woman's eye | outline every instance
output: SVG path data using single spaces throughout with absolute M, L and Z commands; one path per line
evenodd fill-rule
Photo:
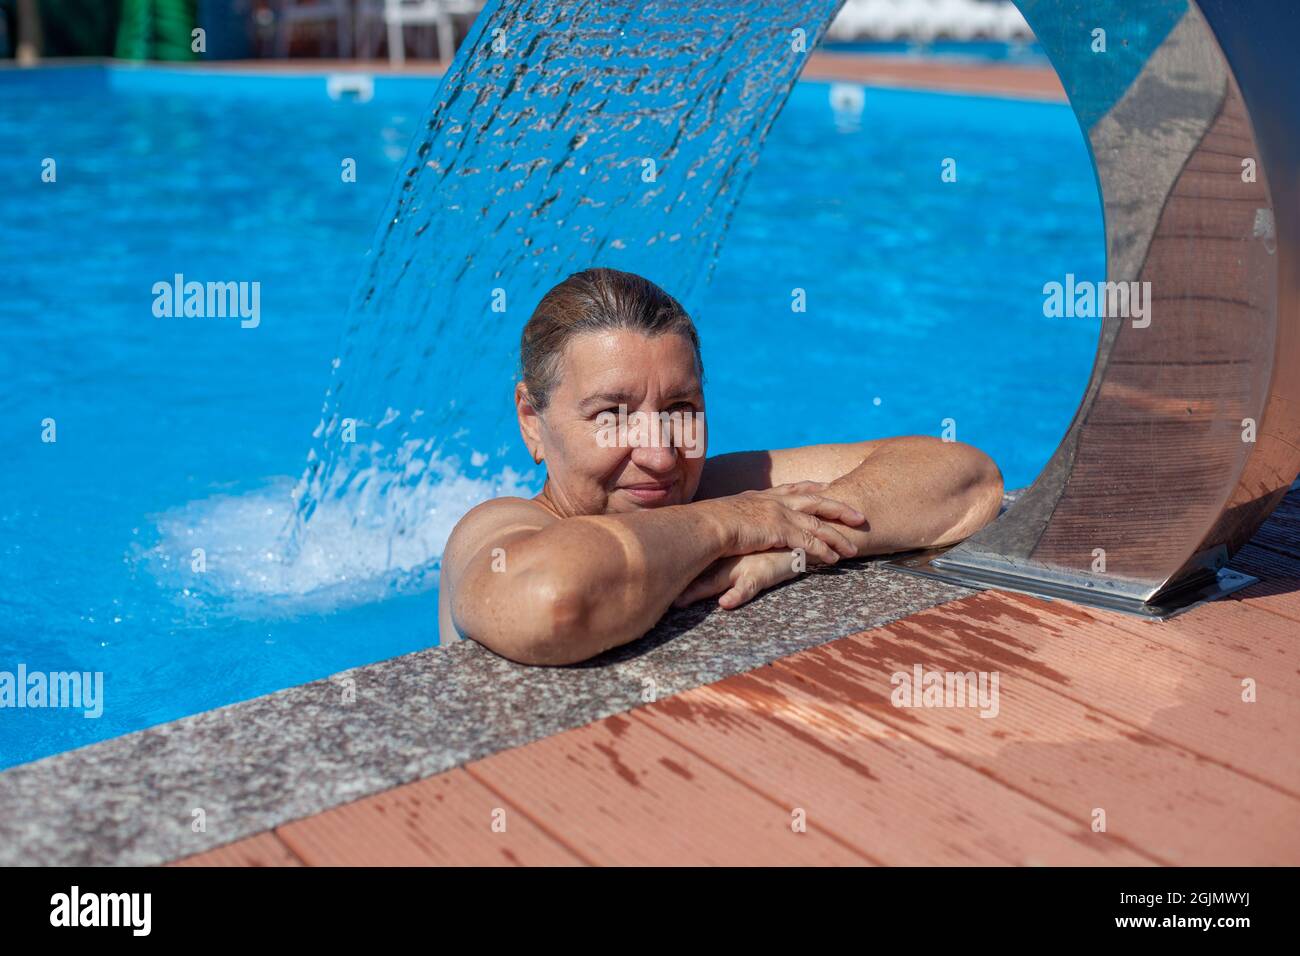
M 662 411 L 689 414 L 697 414 L 696 406 L 690 402 L 679 402 Z M 605 416 L 612 416 L 616 418 L 619 416 L 621 410 L 617 407 L 609 407 L 593 413 L 592 418 L 598 420 Z M 634 412 L 627 412 L 629 416 Z

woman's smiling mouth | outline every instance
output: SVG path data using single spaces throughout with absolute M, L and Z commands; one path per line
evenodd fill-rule
M 644 482 L 626 486 L 622 486 L 618 489 L 625 492 L 637 501 L 644 504 L 656 503 L 664 500 L 668 497 L 676 483 L 676 480 L 660 482 Z

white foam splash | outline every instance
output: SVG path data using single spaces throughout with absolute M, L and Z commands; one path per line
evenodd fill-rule
M 376 474 L 343 497 L 321 501 L 292 558 L 283 532 L 295 511 L 293 479 L 281 478 L 256 491 L 237 495 L 216 495 L 174 508 L 156 517 L 158 541 L 140 556 L 164 587 L 175 587 L 180 598 L 244 615 L 269 616 L 315 611 L 380 600 L 393 595 L 436 587 L 440 560 L 447 539 L 459 518 L 481 501 L 500 496 L 532 496 L 532 473 L 522 476 L 509 467 L 490 477 L 470 478 L 461 474 L 454 461 L 429 463 L 429 474 L 415 486 L 386 481 Z M 371 511 L 365 488 L 383 488 L 383 507 Z M 194 570 L 200 548 L 204 571 Z

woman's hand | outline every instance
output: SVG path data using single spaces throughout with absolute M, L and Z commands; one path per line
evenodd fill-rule
M 804 568 L 799 555 L 792 551 L 782 550 L 720 559 L 694 580 L 673 603 L 677 607 L 684 607 L 703 599 L 720 594 L 717 605 L 729 611 L 746 603 L 763 591 L 798 576 Z
M 824 482 L 804 481 L 705 501 L 722 520 L 727 547 L 723 558 L 783 550 L 788 553 L 801 548 L 808 558 L 832 565 L 840 558 L 857 556 L 857 549 L 831 521 L 854 527 L 866 521 L 865 515 L 848 505 L 820 494 L 827 486 Z
M 856 548 L 831 521 L 854 527 L 866 521 L 864 515 L 839 501 L 820 495 L 827 483 L 804 481 L 717 499 L 730 532 L 728 554 L 712 564 L 692 582 L 673 603 L 679 608 L 720 593 L 718 604 L 726 610 L 739 607 L 763 591 L 799 575 L 810 560 L 833 564 L 841 557 L 856 557 Z

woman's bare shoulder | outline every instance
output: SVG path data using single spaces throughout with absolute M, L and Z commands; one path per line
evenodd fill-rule
M 478 524 L 487 521 L 495 521 L 504 516 L 518 517 L 529 516 L 539 520 L 546 519 L 559 520 L 536 499 L 507 496 L 502 496 L 481 502 L 469 510 L 460 520 L 457 526 Z
M 498 547 L 505 547 L 520 536 L 541 530 L 558 519 L 534 500 L 514 497 L 502 497 L 485 501 L 475 506 L 458 521 L 445 546 L 440 565 L 439 630 L 441 643 L 448 643 L 462 636 L 453 620 L 453 594 L 464 582 L 466 571 L 479 555 Z
M 559 520 L 535 500 L 516 497 L 500 497 L 481 502 L 463 516 L 453 530 L 444 549 L 443 570 L 452 570 L 475 555 L 485 547 L 511 538 L 516 535 L 539 530 Z

